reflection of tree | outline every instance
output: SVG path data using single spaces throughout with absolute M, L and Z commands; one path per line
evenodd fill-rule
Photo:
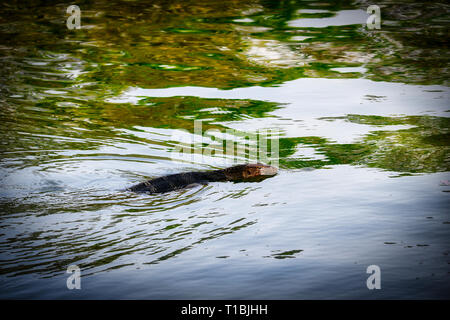
M 415 116 L 396 118 L 373 116 L 349 115 L 345 119 L 350 122 L 366 125 L 414 125 L 414 128 L 395 131 L 377 131 L 370 134 L 357 143 L 349 144 L 337 144 L 322 138 L 317 137 L 285 138 L 280 141 L 280 161 L 281 165 L 288 168 L 321 167 L 328 165 L 341 164 L 365 165 L 400 172 L 427 172 L 450 171 L 450 118 L 423 116 Z M 314 147 L 319 153 L 325 156 L 325 160 L 313 160 L 290 157 L 299 145 Z
M 448 65 L 446 40 L 449 33 L 443 20 L 449 12 L 448 6 L 434 2 L 396 5 L 386 1 L 376 3 L 382 8 L 383 25 L 380 31 L 368 31 L 359 25 L 333 26 L 322 28 L 294 28 L 287 25 L 292 19 L 330 17 L 340 10 L 366 9 L 367 3 L 360 1 L 359 7 L 346 0 L 319 5 L 306 1 L 194 1 L 160 1 L 150 3 L 111 1 L 100 1 L 93 3 L 80 3 L 83 13 L 82 24 L 86 28 L 70 33 L 61 25 L 65 18 L 62 4 L 57 6 L 58 10 L 49 10 L 49 6 L 31 2 L 25 7 L 19 2 L 12 2 L 2 8 L 5 22 L 12 22 L 0 29 L 0 39 L 9 46 L 3 48 L 0 54 L 6 58 L 0 62 L 4 76 L 17 83 L 22 79 L 38 87 L 56 86 L 55 82 L 37 81 L 50 78 L 36 65 L 17 69 L 17 63 L 23 64 L 23 59 L 32 58 L 46 61 L 54 74 L 64 62 L 73 59 L 83 62 L 82 73 L 77 75 L 80 82 L 92 82 L 92 88 L 112 94 L 132 84 L 149 88 L 190 85 L 221 88 L 229 88 L 253 85 L 270 85 L 301 77 L 359 77 L 359 73 L 343 74 L 329 70 L 334 67 L 366 64 L 369 79 L 422 83 L 445 83 Z M 244 53 L 256 44 L 265 52 L 274 52 L 267 64 L 256 63 Z M 63 60 L 53 63 L 47 53 L 64 54 Z M 289 57 L 290 66 L 281 68 L 276 59 L 285 59 L 284 55 Z M 302 9 L 322 10 L 316 13 L 302 13 Z M 239 22 L 239 18 L 251 18 L 246 22 Z M 305 40 L 292 40 L 303 36 Z M 32 6 L 34 15 L 29 14 Z
M 204 130 L 224 128 L 217 123 L 240 120 L 244 117 L 259 118 L 277 107 L 274 103 L 245 100 L 204 99 L 183 97 L 142 99 L 138 105 L 104 103 L 105 98 L 115 95 L 132 86 L 155 88 L 174 86 L 200 86 L 226 89 L 254 85 L 271 85 L 301 77 L 343 78 L 360 77 L 360 73 L 341 73 L 331 70 L 336 67 L 365 65 L 368 70 L 365 76 L 377 80 L 423 83 L 446 83 L 448 59 L 446 42 L 448 31 L 443 20 L 449 11 L 448 6 L 434 1 L 423 4 L 412 3 L 399 5 L 384 1 L 376 3 L 382 8 L 382 30 L 370 32 L 358 25 L 334 26 L 323 28 L 290 28 L 288 22 L 294 19 L 331 17 L 341 10 L 365 9 L 368 4 L 361 0 L 357 6 L 350 1 L 338 1 L 319 5 L 309 1 L 201 1 L 161 0 L 152 3 L 111 1 L 81 2 L 83 29 L 71 32 L 64 28 L 65 6 L 60 4 L 55 7 L 52 3 L 11 1 L 1 7 L 3 22 L 0 26 L 0 40 L 5 44 L 0 49 L 2 121 L 2 149 L 7 150 L 27 150 L 31 146 L 43 149 L 77 149 L 95 148 L 102 144 L 101 140 L 116 137 L 116 128 L 150 127 L 192 130 L 194 119 L 211 119 L 204 122 Z M 332 163 L 362 163 L 400 170 L 441 170 L 446 167 L 445 148 L 439 149 L 435 143 L 442 145 L 448 127 L 447 122 L 435 120 L 435 131 L 429 134 L 430 126 L 422 124 L 415 129 L 393 132 L 375 133 L 357 145 L 337 145 L 317 137 L 284 138 L 286 166 L 319 166 Z M 315 145 L 329 160 L 286 160 L 295 146 L 301 144 Z M 250 51 L 270 55 L 267 59 L 256 60 Z M 421 155 L 419 160 L 411 160 L 421 152 L 412 152 L 417 147 L 430 156 Z M 346 121 L 369 121 L 355 115 Z M 387 141 L 397 139 L 404 150 Z M 400 159 L 409 152 L 411 163 Z M 402 123 L 411 123 L 411 119 L 396 119 Z M 389 123 L 393 118 L 382 118 L 381 123 Z M 388 158 L 395 158 L 397 164 L 390 163 Z M 427 137 L 421 140 L 417 130 Z M 387 150 L 397 150 L 387 157 Z M 17 130 L 30 135 L 17 135 Z M 56 140 L 52 136 L 65 137 Z M 427 162 L 422 169 L 419 164 Z

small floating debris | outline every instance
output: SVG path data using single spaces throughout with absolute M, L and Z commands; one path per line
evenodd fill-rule
M 295 258 L 297 256 L 295 256 L 296 254 L 301 252 L 305 250 L 290 250 L 292 251 L 287 251 L 273 254 L 269 256 L 265 256 L 267 257 L 271 257 L 277 259 Z M 280 250 L 275 250 L 278 251 Z

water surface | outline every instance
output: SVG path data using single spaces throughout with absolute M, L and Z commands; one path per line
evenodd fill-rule
M 81 2 L 81 30 L 66 29 L 68 2 L 9 2 L 0 8 L 0 142 L 0 268 L 1 298 L 228 299 L 448 299 L 450 290 L 449 142 L 448 37 L 449 6 L 445 3 L 381 2 L 382 26 L 379 31 L 366 29 L 366 2 L 256 1 L 194 1 L 111 1 Z M 122 188 L 153 177 L 172 173 L 214 169 L 255 159 L 241 155 L 225 159 L 208 144 L 219 137 L 231 142 L 265 130 L 272 130 L 279 142 L 279 175 L 257 183 L 219 183 L 157 195 L 132 194 Z M 75 264 L 81 268 L 81 290 L 67 290 L 67 266 Z M 381 290 L 368 290 L 366 268 L 377 264 L 381 270 Z M 183 147 L 209 156 L 175 157 L 173 151 Z M 195 130 L 195 120 L 202 123 L 203 142 Z

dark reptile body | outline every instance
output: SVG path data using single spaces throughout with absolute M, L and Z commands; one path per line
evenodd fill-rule
M 135 192 L 157 193 L 161 193 L 179 189 L 183 188 L 189 185 L 199 183 L 203 183 L 217 181 L 226 181 L 227 179 L 223 170 L 214 170 L 216 171 L 198 172 L 193 172 L 174 174 L 161 177 L 150 180 L 140 183 L 128 188 L 127 190 Z

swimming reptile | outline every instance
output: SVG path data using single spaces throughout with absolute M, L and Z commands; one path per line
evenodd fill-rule
M 219 170 L 196 172 L 192 172 L 173 174 L 153 179 L 137 184 L 126 189 L 126 191 L 153 193 L 161 193 L 175 190 L 197 184 L 206 184 L 207 182 L 222 181 L 260 181 L 277 173 L 277 168 L 262 164 L 243 164 L 224 169 Z

